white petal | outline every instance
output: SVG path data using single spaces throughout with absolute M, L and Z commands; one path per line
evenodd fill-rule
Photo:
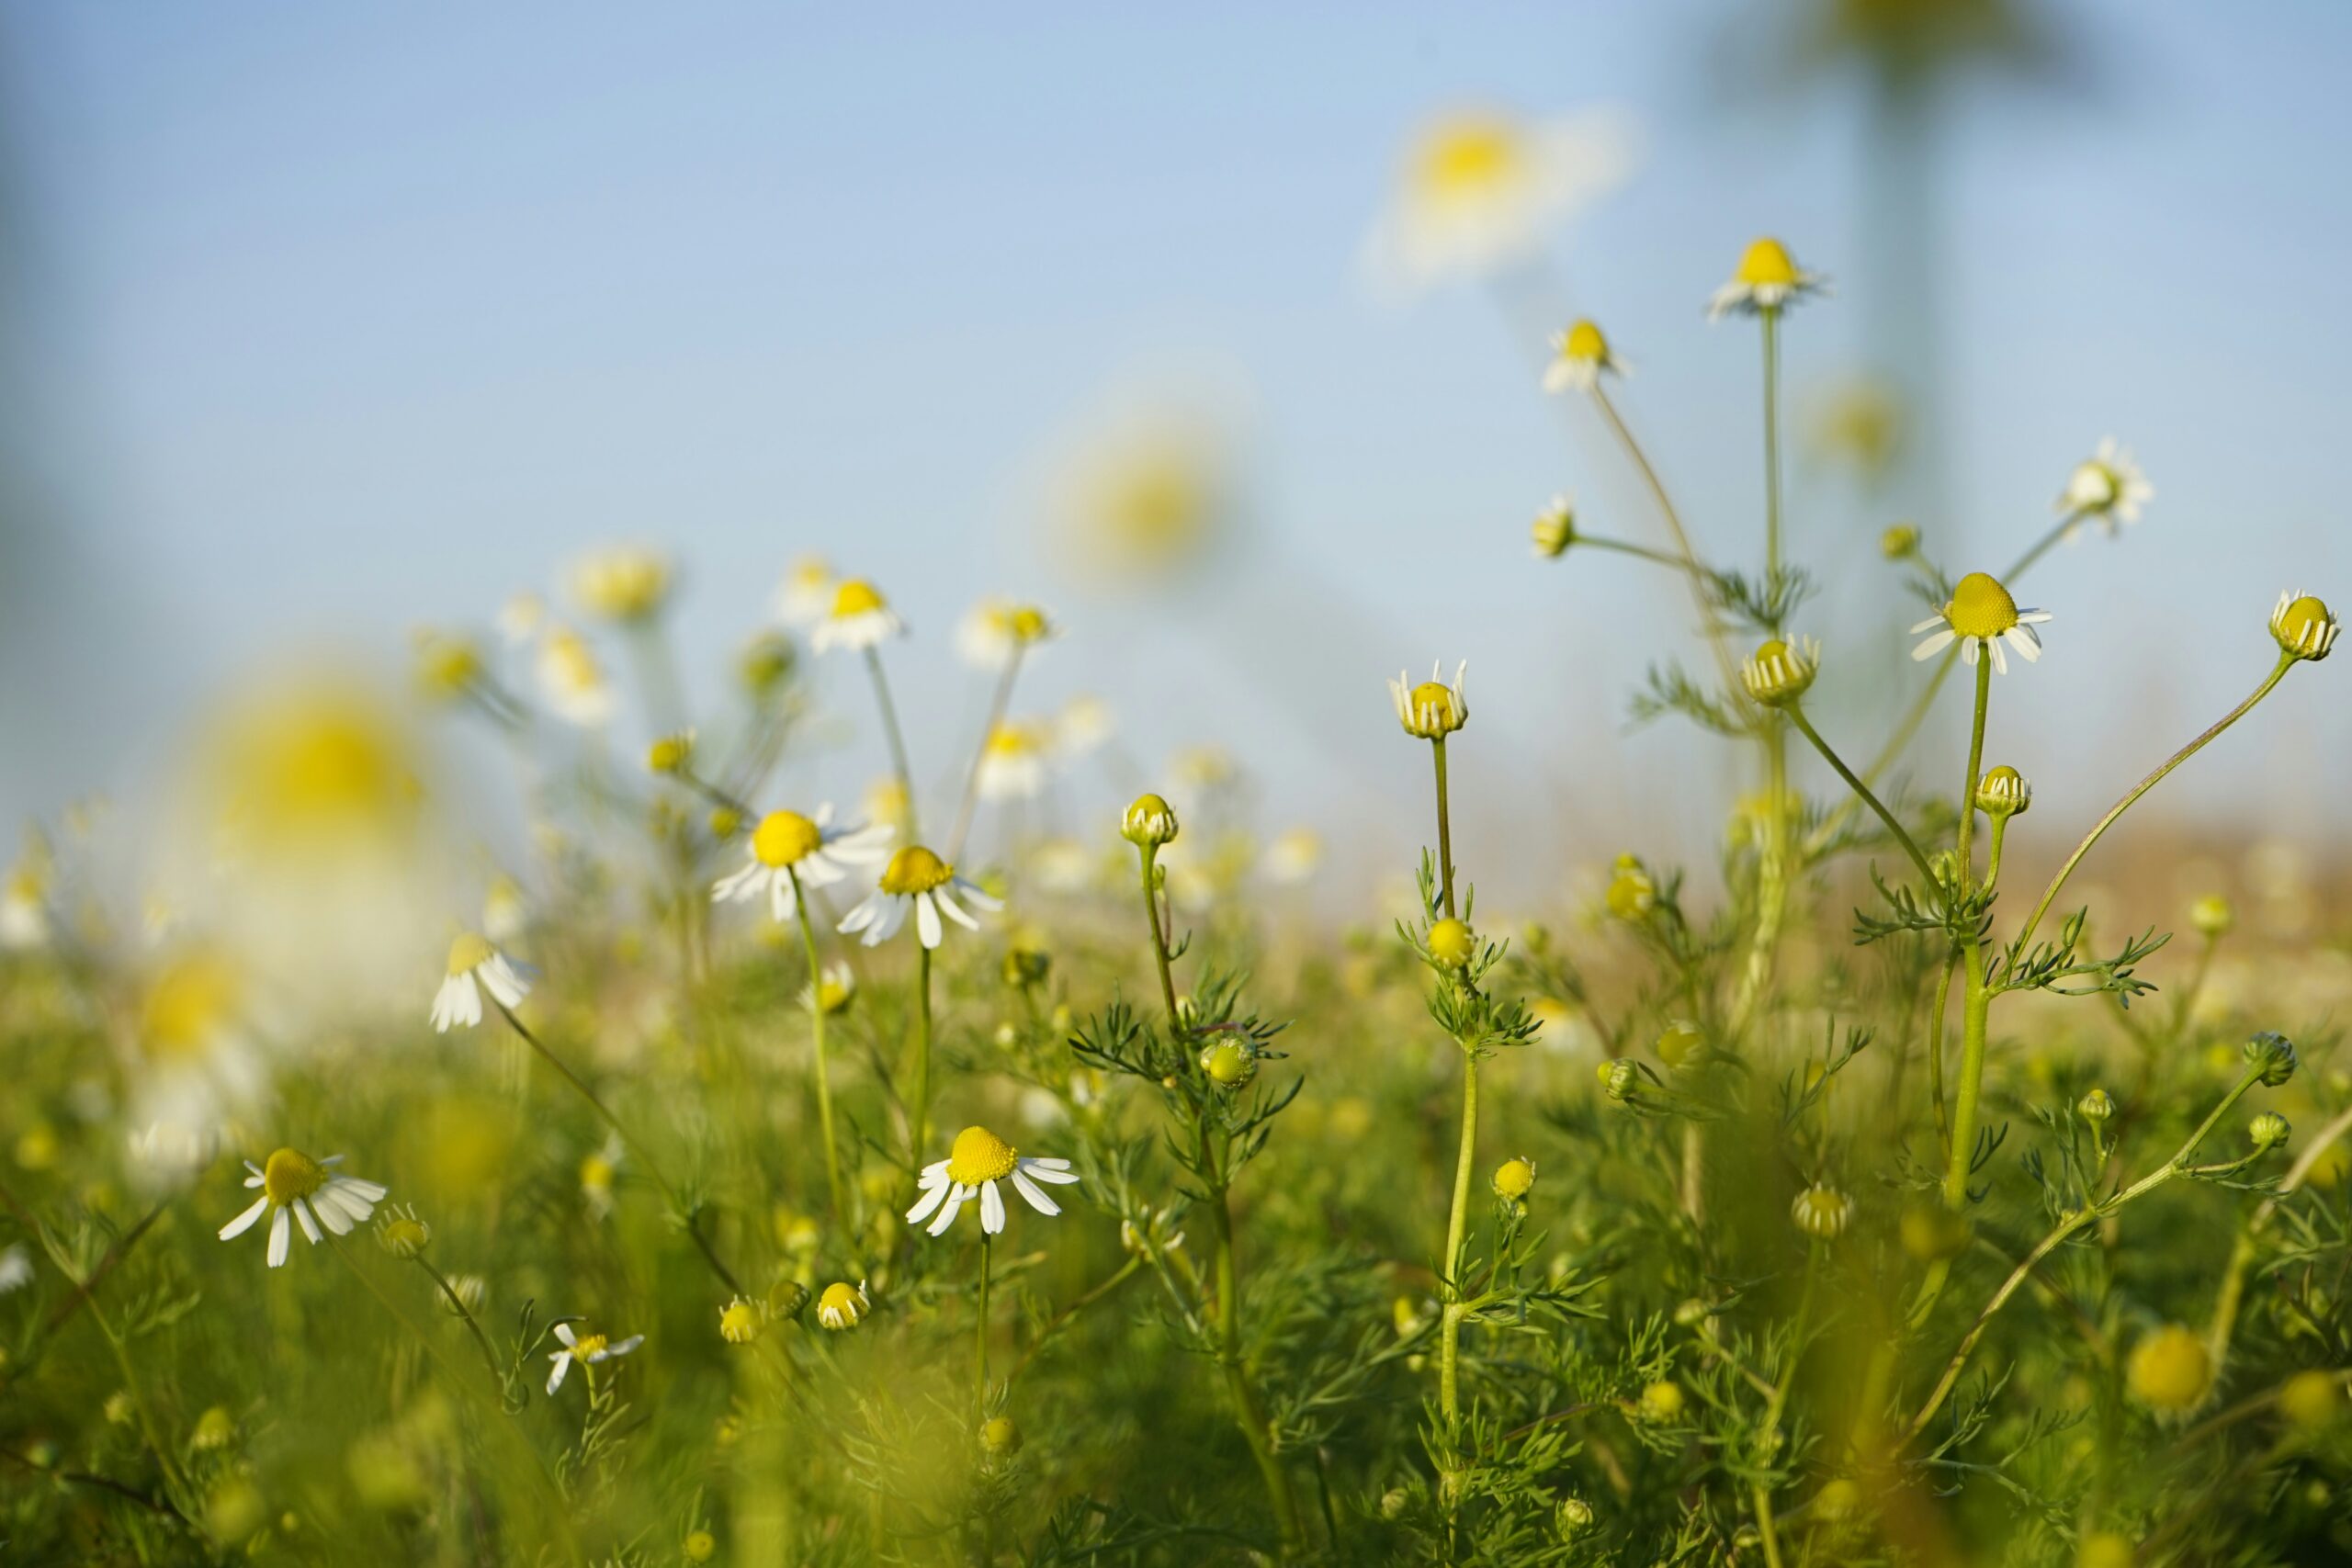
M 932 895 L 941 912 L 969 931 L 978 931 L 979 928 L 976 920 L 963 909 L 952 896 L 948 888 L 943 887 Z
M 755 897 L 767 868 L 753 855 L 745 867 L 716 883 L 713 887 L 712 897 L 714 902 L 741 901 Z
M 605 1353 L 609 1357 L 616 1357 L 628 1354 L 644 1343 L 645 1335 L 639 1334 L 609 1346 Z
M 770 890 L 771 917 L 778 924 L 789 923 L 793 919 L 797 907 L 794 881 L 791 875 L 779 872 L 771 878 Z
M 990 1235 L 1001 1234 L 1006 1224 L 1005 1208 L 997 1181 L 991 1180 L 980 1184 L 980 1203 L 984 1231 Z
M 322 1239 L 318 1223 L 313 1216 L 310 1204 L 298 1197 L 290 1206 L 310 1243 L 315 1247 Z
M 953 879 L 955 890 L 961 897 L 985 911 L 993 913 L 1002 910 L 1003 905 L 1001 900 L 989 894 L 976 884 L 959 876 Z
M 1068 1161 L 1046 1161 L 1023 1159 L 1019 1162 L 1019 1168 L 1035 1179 L 1058 1185 L 1074 1184 L 1081 1179 L 1078 1174 L 1067 1168 Z
M 925 892 L 914 897 L 919 938 L 925 948 L 937 949 L 943 939 L 943 930 L 937 900 L 933 893 Z
M 906 1222 L 910 1224 L 920 1224 L 931 1215 L 947 1198 L 952 1184 L 944 1184 L 925 1186 L 916 1202 L 904 1215 Z
M 2023 659 L 2030 662 L 2038 661 L 2043 648 L 2030 627 L 2021 625 L 2005 633 L 2005 638 Z
M 267 1252 L 267 1266 L 274 1269 L 282 1266 L 286 1261 L 290 1242 L 290 1223 L 287 1210 L 280 1208 L 275 1212 L 269 1235 Z
M 478 969 L 480 979 L 496 999 L 511 1010 L 519 1005 L 529 989 L 527 983 L 503 955 L 495 953 Z
M 568 1373 L 572 1358 L 570 1350 L 556 1353 L 552 1356 L 553 1367 L 545 1391 L 551 1395 L 555 1393 Z
M 947 1199 L 937 1216 L 927 1228 L 928 1234 L 933 1236 L 941 1235 L 952 1224 L 962 1204 L 971 1196 L 971 1190 L 957 1183 L 948 1190 Z
M 1985 639 L 1982 645 L 1989 655 L 1996 674 L 2007 675 L 2007 660 L 2002 638 Z
M 1939 653 L 1954 640 L 1956 634 L 1947 627 L 1928 637 L 1914 649 L 1912 656 L 1915 660 L 1924 660 Z
M 258 1221 L 270 1206 L 270 1199 L 266 1195 L 257 1200 L 247 1209 L 221 1227 L 218 1233 L 220 1239 L 230 1240 L 248 1230 Z
M 558 1323 L 553 1329 L 554 1336 L 561 1343 L 567 1347 L 574 1346 L 578 1341 L 569 1323 Z
M 1039 1213 L 1049 1216 L 1060 1213 L 1058 1206 L 1045 1191 L 1033 1181 L 1028 1173 L 1016 1167 L 1011 1177 L 1016 1189 L 1027 1202 Z

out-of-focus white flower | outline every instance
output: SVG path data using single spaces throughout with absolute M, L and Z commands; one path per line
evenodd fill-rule
M 2100 441 L 2093 457 L 2075 467 L 2056 503 L 2057 511 L 2099 524 L 2111 537 L 2122 524 L 2137 523 L 2143 507 L 2156 492 L 2129 452 L 2110 436 Z
M 766 893 L 774 919 L 780 924 L 796 918 L 795 878 L 802 889 L 832 886 L 847 877 L 852 867 L 869 865 L 884 860 L 893 830 L 883 825 L 832 827 L 833 807 L 826 802 L 808 817 L 785 809 L 763 816 L 747 841 L 747 864 L 713 886 L 713 902 L 745 901 Z
M 1107 742 L 1117 732 L 1115 713 L 1106 700 L 1089 694 L 1072 697 L 1061 709 L 1056 722 L 1057 749 L 1067 757 L 1074 758 L 1089 754 Z
M 613 690 L 590 644 L 575 631 L 558 626 L 550 626 L 541 645 L 537 661 L 538 680 L 549 706 L 565 720 L 582 728 L 599 728 L 610 719 L 614 706 Z
M 969 663 L 983 670 L 1000 670 L 1037 645 L 1060 636 L 1060 628 L 1040 606 L 993 596 L 978 603 L 957 627 L 957 652 Z
M 545 605 L 537 594 L 526 591 L 514 593 L 503 604 L 496 616 L 495 624 L 502 637 L 511 647 L 517 647 L 529 641 L 537 635 L 546 619 Z
M 638 547 L 619 546 L 598 549 L 581 558 L 573 566 L 571 580 L 571 594 L 582 607 L 600 617 L 623 623 L 641 622 L 660 612 L 672 587 L 673 569 L 665 555 Z
M 1050 839 L 1036 845 L 1030 852 L 1030 868 L 1039 886 L 1048 891 L 1064 894 L 1084 891 L 1093 881 L 1098 860 L 1084 843 L 1066 837 Z
M 502 1007 L 510 1010 L 518 1006 L 530 988 L 527 980 L 484 936 L 466 931 L 454 940 L 448 956 L 446 976 L 438 989 L 429 1016 L 436 1032 L 447 1032 L 453 1024 L 469 1028 L 479 1024 L 482 1017 L 481 991 L 485 987 Z
M 34 1273 L 32 1261 L 27 1248 L 21 1244 L 14 1244 L 0 1251 L 0 1294 L 12 1293 L 30 1283 Z
M 998 725 L 986 739 L 978 765 L 977 786 L 981 798 L 991 802 L 1035 798 L 1045 788 L 1053 734 L 1046 725 L 1035 720 L 1011 719 Z
M 1480 276 L 1523 259 L 1537 251 L 1547 229 L 1567 220 L 1624 182 L 1635 161 L 1636 134 L 1630 118 L 1616 108 L 1598 108 L 1535 121 L 1491 109 L 1467 109 L 1443 115 L 1422 127 L 1407 148 L 1393 197 L 1367 240 L 1363 264 L 1375 290 L 1395 298 L 1430 284 Z
M 821 653 L 837 648 L 863 651 L 905 633 L 904 624 L 879 591 L 869 581 L 853 579 L 838 582 L 828 612 L 810 633 L 811 648 Z
M 1312 829 L 1301 827 L 1289 829 L 1278 836 L 1269 847 L 1263 860 L 1264 872 L 1270 879 L 1279 884 L 1295 885 L 1309 880 L 1319 867 L 1323 855 L 1323 840 Z
M 831 611 L 838 584 L 829 562 L 821 556 L 805 555 L 793 561 L 776 592 L 775 612 L 778 619 L 788 626 L 799 628 L 813 626 Z
M 511 877 L 502 874 L 492 878 L 484 895 L 481 928 L 483 934 L 499 946 L 511 945 L 519 941 L 527 930 L 529 915 L 527 901 L 519 884 Z
M 45 945 L 51 937 L 51 924 L 47 903 L 47 874 L 44 867 L 28 857 L 11 869 L 0 882 L 0 948 L 26 952 Z

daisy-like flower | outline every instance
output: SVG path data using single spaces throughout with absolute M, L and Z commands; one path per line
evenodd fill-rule
M 1834 1239 L 1844 1232 L 1850 1219 L 1854 1206 L 1851 1199 L 1826 1185 L 1815 1185 L 1801 1192 L 1792 1202 L 1792 1220 L 1805 1235 L 1824 1239 Z
M 1042 607 L 994 596 L 978 603 L 958 626 L 957 651 L 969 663 L 983 670 L 999 670 L 1036 646 L 1058 637 L 1061 629 Z
M 609 720 L 614 707 L 613 690 L 588 641 L 567 627 L 551 626 L 540 648 L 537 669 L 540 686 L 551 708 L 566 721 L 582 728 L 598 728 Z
M 550 1396 L 558 1391 L 574 1362 L 590 1367 L 631 1353 L 642 1344 L 645 1337 L 641 1334 L 616 1342 L 604 1334 L 575 1334 L 570 1323 L 557 1323 L 552 1332 L 566 1348 L 551 1354 L 552 1369 L 546 1391 Z
M 836 587 L 830 608 L 810 632 L 810 646 L 820 653 L 836 648 L 862 651 L 904 633 L 904 624 L 874 584 L 859 578 L 841 581 Z
M 794 627 L 810 627 L 825 617 L 834 601 L 838 585 L 828 561 L 821 557 L 808 554 L 794 560 L 776 593 L 775 609 L 778 619 Z
M 1973 665 L 1981 649 L 1989 653 L 1996 672 L 2007 673 L 2007 662 L 2001 644 L 2006 643 L 2030 662 L 2039 659 L 2042 648 L 2032 626 L 2051 620 L 2049 612 L 2018 606 L 2007 589 L 1989 574 L 1973 571 L 1959 581 L 1949 603 L 1938 615 L 1915 625 L 1910 631 L 1928 634 L 1912 651 L 1915 661 L 1930 659 L 1960 637 L 1963 660 Z
M 494 943 L 511 943 L 520 939 L 526 930 L 529 919 L 528 904 L 522 886 L 510 876 L 501 874 L 492 877 L 485 893 L 482 908 L 481 931 Z
M 1420 286 L 1485 274 L 1536 252 L 1548 227 L 1575 214 L 1625 181 L 1634 162 L 1634 131 L 1623 114 L 1606 108 L 1537 122 L 1493 110 L 1471 109 L 1448 114 L 1422 127 L 1407 150 L 1396 195 L 1368 240 L 1365 259 L 1374 286 L 1387 294 L 1405 294 Z
M 870 1309 L 870 1301 L 865 1281 L 862 1280 L 854 1288 L 844 1281 L 831 1283 L 820 1296 L 817 1305 L 817 1315 L 820 1325 L 829 1330 L 840 1331 L 854 1328 Z
M 957 1134 L 949 1157 L 923 1168 L 919 1181 L 922 1195 L 904 1217 L 910 1225 L 932 1218 L 926 1231 L 934 1237 L 945 1233 L 965 1203 L 978 1198 L 985 1233 L 993 1235 L 1004 1231 L 1007 1211 L 997 1183 L 1009 1179 L 1023 1199 L 1042 1215 L 1057 1215 L 1061 1210 L 1038 1183 L 1070 1184 L 1080 1180 L 1066 1159 L 1027 1158 L 982 1126 L 969 1126 Z
M 2127 450 L 2111 437 L 2101 440 L 2093 457 L 2076 466 L 2054 505 L 2061 513 L 2078 514 L 2082 520 L 2098 522 L 2111 536 L 2121 525 L 2138 522 L 2142 508 L 2156 493 Z
M 1546 392 L 1556 393 L 1571 390 L 1591 391 L 1604 374 L 1623 376 L 1631 367 L 1614 355 L 1601 330 L 1589 319 L 1580 319 L 1551 339 L 1555 355 L 1544 369 L 1542 385 Z
M 673 573 L 669 560 L 658 552 L 636 547 L 614 547 L 596 550 L 580 558 L 572 569 L 571 585 L 573 597 L 592 614 L 624 624 L 646 620 L 660 611 L 671 589 Z
M 1051 727 L 1040 720 L 1012 719 L 997 725 L 986 739 L 978 765 L 977 786 L 980 798 L 992 802 L 1036 797 L 1045 788 L 1053 737 Z
M 745 901 L 766 894 L 774 920 L 786 923 L 796 917 L 795 876 L 803 888 L 829 886 L 848 877 L 852 867 L 874 864 L 885 855 L 892 829 L 880 824 L 834 828 L 831 803 L 819 806 L 812 817 L 784 809 L 765 814 L 749 837 L 746 866 L 713 886 L 713 902 Z
M 1455 678 L 1450 687 L 1440 679 L 1442 667 L 1434 663 L 1430 681 L 1411 686 L 1403 673 L 1388 682 L 1397 719 L 1409 735 L 1437 741 L 1466 724 L 1467 711 L 1464 680 L 1467 660 L 1459 663 Z
M 520 647 L 537 635 L 546 619 L 545 604 L 536 593 L 524 591 L 511 595 L 501 606 L 495 618 L 495 625 L 503 639 L 510 648 Z
M 2319 597 L 2283 591 L 2269 620 L 2269 628 L 2283 651 L 2301 660 L 2315 661 L 2327 658 L 2340 629 L 2340 622 Z
M 1798 267 L 1781 241 L 1770 237 L 1756 239 L 1744 253 L 1732 278 L 1715 291 L 1710 301 L 1709 313 L 1711 320 L 1735 310 L 1751 315 L 1777 310 L 1806 295 L 1821 291 L 1827 286 L 1826 278 Z
M 530 988 L 526 976 L 484 937 L 470 931 L 459 934 L 451 944 L 445 978 L 436 994 L 430 1017 L 436 1032 L 446 1032 L 454 1025 L 470 1028 L 480 1023 L 483 1015 L 481 991 L 485 987 L 500 1005 L 510 1010 L 518 1006 Z
M 1575 510 L 1571 500 L 1566 493 L 1555 496 L 1534 520 L 1531 531 L 1534 555 L 1540 558 L 1556 558 L 1566 551 L 1576 541 Z
M 273 1151 L 263 1167 L 244 1162 L 250 1174 L 243 1186 L 262 1191 L 251 1206 L 219 1230 L 220 1239 L 231 1240 L 251 1228 L 266 1213 L 273 1213 L 267 1246 L 267 1266 L 274 1269 L 286 1263 L 290 1237 L 289 1213 L 298 1221 L 313 1247 L 321 1241 L 320 1224 L 339 1236 L 370 1219 L 375 1203 L 385 1198 L 388 1190 L 380 1184 L 345 1176 L 335 1169 L 343 1157 L 338 1155 L 317 1161 L 288 1146 Z
M 847 1010 L 855 997 L 856 986 L 854 973 L 846 962 L 837 962 L 824 967 L 818 977 L 801 987 L 798 999 L 803 1009 L 813 1012 L 820 1008 L 827 1015 L 836 1015 Z
M 1001 908 L 1001 902 L 955 872 L 954 868 L 922 845 L 909 845 L 896 852 L 882 873 L 876 891 L 849 911 L 837 928 L 844 934 L 862 933 L 863 945 L 875 946 L 895 935 L 910 911 L 915 915 L 919 938 L 925 948 L 937 949 L 944 937 L 942 915 L 976 932 L 979 927 L 958 899 L 992 913 Z
M 1814 682 L 1819 669 L 1819 646 L 1815 639 L 1805 637 L 1784 640 L 1776 637 L 1762 644 L 1740 670 L 1741 682 L 1750 698 L 1764 706 L 1781 707 L 1797 701 Z

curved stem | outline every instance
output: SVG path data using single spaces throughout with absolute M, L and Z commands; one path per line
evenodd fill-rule
M 1737 677 L 1737 665 L 1731 654 L 1724 628 L 1703 586 L 1704 570 L 1679 513 L 1658 475 L 1600 383 L 1596 382 L 1590 393 L 1594 404 L 1637 470 L 1654 500 L 1669 532 L 1690 580 L 1692 596 L 1725 689 L 1736 701 L 1744 698 L 1744 691 Z
M 919 840 L 919 813 L 908 753 L 877 648 L 869 645 L 863 651 L 876 694 L 895 775 L 903 795 L 906 818 L 906 840 L 911 842 Z
M 1458 1377 L 1458 1345 L 1464 1305 L 1461 1280 L 1469 1200 L 1475 1167 L 1477 1122 L 1477 1058 L 1472 1051 L 1464 1051 L 1463 1106 L 1459 1146 L 1451 1201 L 1442 1286 L 1441 1404 L 1449 1427 L 1448 1441 L 1453 1441 L 1459 1418 Z
M 1785 710 L 1792 723 L 1810 741 L 1857 796 L 1880 818 L 1912 860 L 1931 891 L 1939 886 L 1935 874 L 1922 849 L 1887 807 L 1817 732 L 1797 705 L 1792 704 Z
M 431 1262 L 420 1253 L 412 1259 L 433 1281 L 446 1298 L 450 1309 L 465 1325 L 482 1357 L 494 1382 L 500 1387 L 503 1400 L 505 1392 L 506 1375 L 478 1321 L 452 1284 Z
M 822 970 L 806 892 L 799 880 L 796 868 L 786 867 L 795 898 L 808 979 L 815 1081 L 831 1210 L 836 1225 L 847 1223 L 848 1216 L 842 1180 L 829 1077 L 826 1003 Z
M 1766 514 L 1766 563 L 1768 593 L 1781 572 L 1782 557 L 1779 421 L 1779 307 L 1760 310 L 1763 375 L 1763 421 L 1765 450 Z
M 1140 847 L 1141 884 L 1159 981 L 1171 1040 L 1182 1042 L 1183 1028 L 1173 983 L 1168 935 L 1161 924 L 1156 872 L 1156 848 L 1148 845 Z

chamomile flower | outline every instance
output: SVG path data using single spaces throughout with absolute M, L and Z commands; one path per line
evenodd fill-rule
M 1576 517 L 1572 499 L 1565 494 L 1555 495 L 1537 515 L 1531 527 L 1533 554 L 1539 558 L 1557 558 L 1576 542 Z
M 978 763 L 977 786 L 980 798 L 992 802 L 1034 798 L 1045 790 L 1053 731 L 1045 722 L 1028 719 L 1010 719 L 997 725 L 987 737 Z
M 1553 337 L 1554 358 L 1546 365 L 1542 382 L 1544 391 L 1557 393 L 1569 390 L 1590 391 L 1604 374 L 1623 376 L 1631 368 L 1615 355 L 1600 329 L 1589 319 L 1581 319 Z
M 1934 657 L 1957 638 L 1962 639 L 1962 655 L 1966 663 L 1975 664 L 1980 649 L 1988 652 L 1996 673 L 2007 671 L 2003 642 L 2030 662 L 2039 659 L 2042 648 L 2032 626 L 2051 620 L 2049 612 L 2018 606 L 2005 586 L 1987 573 L 1973 572 L 1960 580 L 1950 601 L 1939 614 L 1912 626 L 1913 634 L 1928 633 L 1912 652 L 1916 661 Z
M 837 583 L 830 608 L 810 632 L 810 644 L 819 653 L 837 649 L 863 651 L 904 633 L 905 626 L 879 591 L 868 581 L 850 578 Z
M 2129 453 L 2111 437 L 2101 440 L 2093 457 L 2075 466 L 2055 504 L 2061 513 L 2077 515 L 2083 521 L 2099 523 L 2111 536 L 2121 525 L 2138 522 L 2143 506 L 2156 493 Z
M 1037 605 L 1000 598 L 988 598 L 977 604 L 959 626 L 956 641 L 959 654 L 967 662 L 983 670 L 1000 670 L 1038 645 L 1060 636 L 1060 627 Z
M 899 849 L 882 873 L 876 891 L 849 911 L 837 928 L 844 934 L 862 933 L 863 945 L 875 946 L 895 935 L 912 911 L 920 940 L 924 948 L 936 949 L 944 938 L 943 916 L 976 932 L 979 926 L 961 905 L 967 901 L 989 913 L 1001 909 L 1001 902 L 959 874 L 932 851 L 919 844 Z
M 1465 725 L 1468 710 L 1464 684 L 1466 660 L 1458 665 L 1456 676 L 1450 686 L 1441 680 L 1441 666 L 1434 664 L 1430 681 L 1411 686 L 1405 673 L 1388 682 L 1397 719 L 1408 735 L 1437 741 Z
M 1817 640 L 1808 637 L 1785 639 L 1772 638 L 1760 645 L 1740 669 L 1741 682 L 1751 699 L 1766 707 L 1782 707 L 1796 702 L 1810 687 L 1818 672 L 1820 653 Z
M 575 631 L 559 626 L 550 627 L 540 647 L 537 668 L 540 687 L 550 707 L 564 720 L 581 728 L 599 728 L 610 719 L 614 706 L 613 690 L 590 644 Z
M 817 979 L 803 984 L 798 999 L 803 1009 L 813 1012 L 821 1009 L 827 1015 L 836 1015 L 847 1010 L 856 995 L 856 984 L 854 973 L 846 962 L 838 962 L 824 966 Z
M 796 916 L 795 877 L 802 888 L 829 886 L 848 877 L 853 867 L 874 864 L 884 857 L 892 830 L 879 824 L 836 828 L 832 825 L 833 808 L 830 803 L 820 805 L 811 817 L 789 810 L 775 810 L 763 817 L 748 839 L 745 867 L 713 885 L 713 902 L 746 901 L 765 894 L 775 922 L 789 922 Z
M 865 1280 L 860 1280 L 854 1288 L 844 1281 L 836 1281 L 826 1287 L 818 1299 L 817 1314 L 820 1325 L 828 1330 L 842 1331 L 855 1327 L 870 1309 L 871 1303 Z
M 436 1032 L 446 1032 L 454 1025 L 470 1028 L 480 1023 L 483 1015 L 481 993 L 485 987 L 500 1005 L 509 1010 L 518 1006 L 530 988 L 526 976 L 484 937 L 470 931 L 459 934 L 451 944 L 445 978 L 437 991 L 430 1016 Z
M 340 1236 L 370 1218 L 375 1203 L 385 1198 L 388 1190 L 379 1184 L 345 1176 L 335 1169 L 343 1157 L 338 1155 L 317 1161 L 288 1146 L 273 1151 L 263 1167 L 244 1162 L 250 1174 L 243 1186 L 262 1191 L 251 1206 L 219 1230 L 219 1238 L 229 1241 L 249 1230 L 267 1213 L 272 1214 L 267 1247 L 267 1266 L 274 1269 L 286 1263 L 290 1238 L 289 1214 L 298 1221 L 313 1247 L 321 1241 L 320 1225 Z
M 1708 311 L 1712 320 L 1735 310 L 1752 315 L 1778 310 L 1800 298 L 1825 289 L 1826 280 L 1796 265 L 1783 243 L 1769 236 L 1754 241 L 1744 253 L 1732 278 L 1713 293 Z
M 595 550 L 575 561 L 571 576 L 571 595 L 584 608 L 595 615 L 625 624 L 647 620 L 661 610 L 671 590 L 673 572 L 669 559 L 658 552 L 636 547 L 619 546 Z
M 543 601 L 535 593 L 526 591 L 513 593 L 502 604 L 495 617 L 495 625 L 503 640 L 511 648 L 517 648 L 528 642 L 538 634 L 546 620 L 546 609 Z
M 775 615 L 786 626 L 803 628 L 812 626 L 825 617 L 834 603 L 838 584 L 828 561 L 820 556 L 804 555 L 792 562 L 775 595 Z
M 1546 230 L 1623 184 L 1634 164 L 1634 130 L 1622 113 L 1603 108 L 1550 120 L 1531 120 L 1494 110 L 1470 109 L 1446 114 L 1423 127 L 1407 148 L 1395 197 L 1367 241 L 1365 263 L 1375 288 L 1393 296 L 1427 284 L 1480 276 L 1536 252 Z
M 992 1236 L 1004 1231 L 1007 1209 L 997 1184 L 1008 1179 L 1024 1200 L 1041 1215 L 1057 1215 L 1061 1210 L 1038 1183 L 1069 1184 L 1080 1180 L 1066 1159 L 1027 1158 L 983 1127 L 970 1125 L 958 1134 L 948 1158 L 922 1168 L 920 1180 L 921 1196 L 904 1217 L 910 1225 L 932 1218 L 926 1231 L 934 1237 L 946 1232 L 965 1202 L 978 1200 L 984 1231 Z
M 2340 629 L 2340 623 L 2320 598 L 2291 592 L 2282 592 L 2269 621 L 2269 628 L 2283 651 L 2301 660 L 2316 661 L 2326 658 Z
M 564 1348 L 550 1355 L 552 1369 L 546 1389 L 548 1395 L 556 1393 L 575 1362 L 591 1367 L 630 1353 L 642 1344 L 645 1337 L 640 1334 L 615 1342 L 605 1334 L 576 1334 L 570 1323 L 558 1323 L 552 1331 Z

